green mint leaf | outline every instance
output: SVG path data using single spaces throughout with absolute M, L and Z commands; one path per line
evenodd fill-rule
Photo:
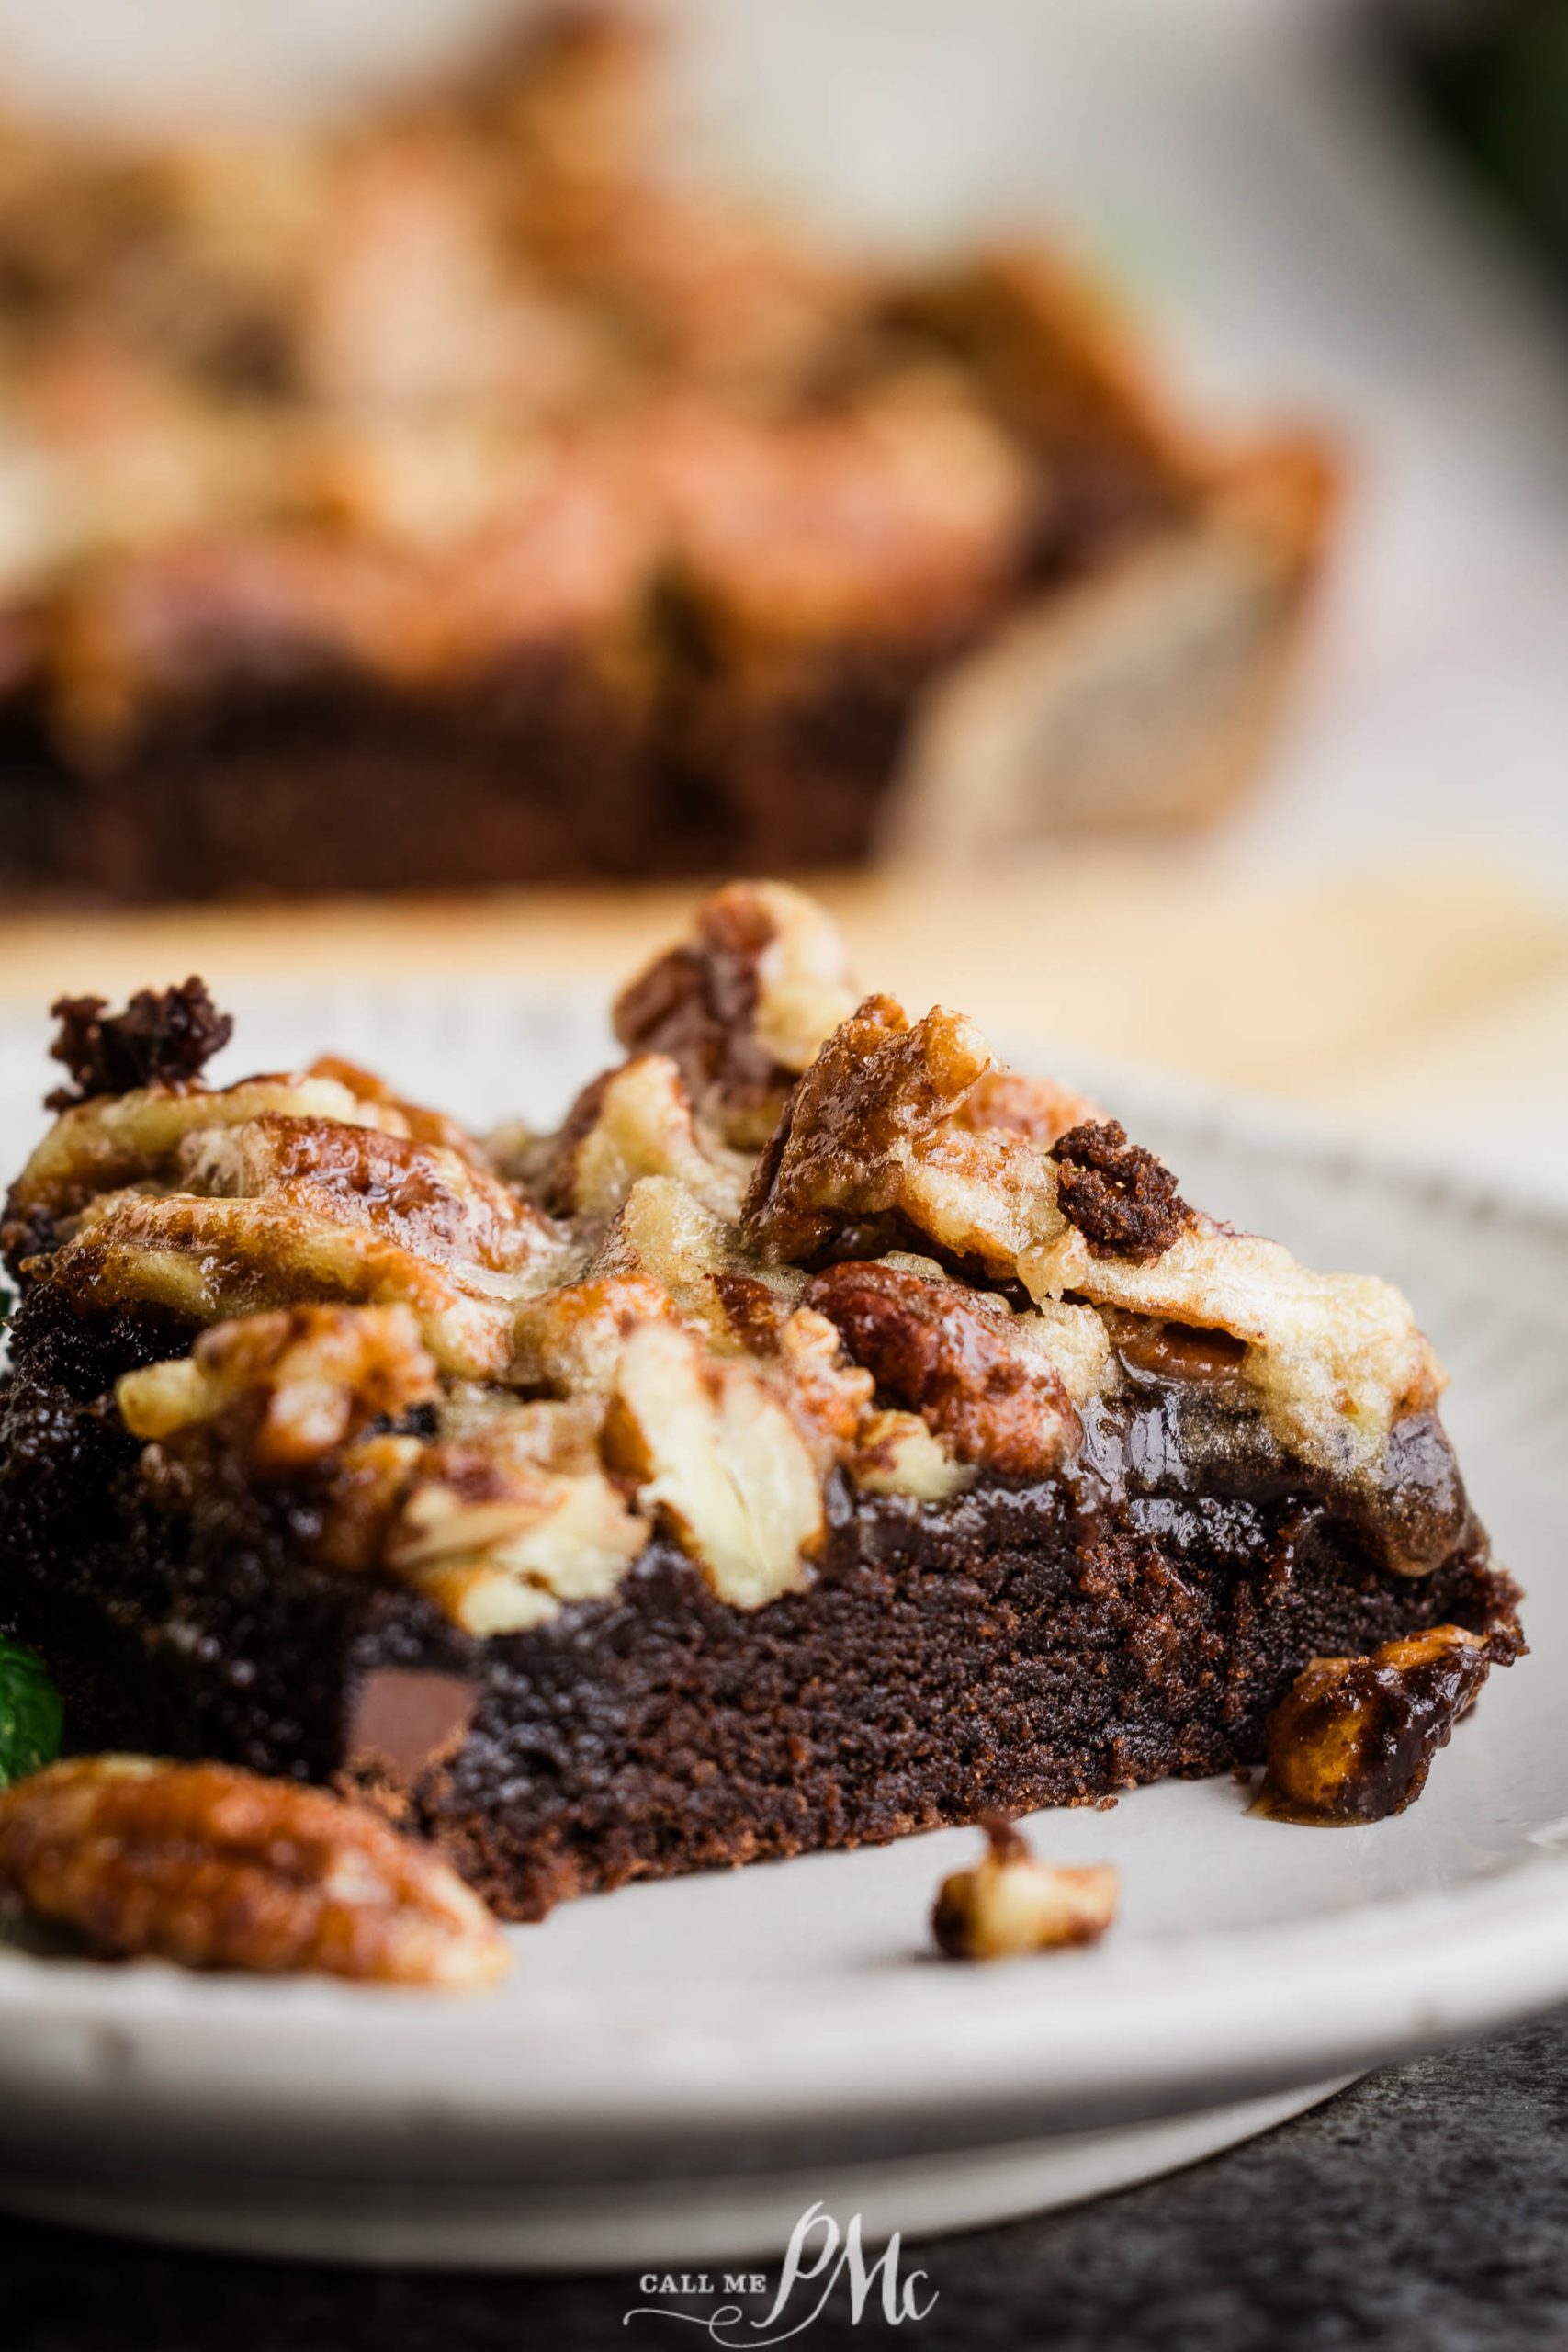
M 53 1762 L 60 1750 L 62 1716 L 62 1701 L 39 1661 L 28 1651 L 0 1636 L 0 1789 Z

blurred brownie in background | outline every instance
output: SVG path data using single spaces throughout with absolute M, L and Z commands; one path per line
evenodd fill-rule
M 990 252 L 931 271 L 879 267 L 810 243 L 680 180 L 666 164 L 647 28 L 615 14 L 579 11 L 536 24 L 459 81 L 400 96 L 352 123 L 162 147 L 15 121 L 0 136 L 0 894 L 143 899 L 409 888 L 846 862 L 889 845 L 931 855 L 987 848 L 1043 828 L 1205 818 L 1245 786 L 1267 737 L 1333 503 L 1329 463 L 1312 436 L 1205 441 L 1174 423 L 1100 303 L 1044 253 Z

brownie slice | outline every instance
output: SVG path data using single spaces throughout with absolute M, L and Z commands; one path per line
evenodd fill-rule
M 1441 1624 L 1468 1629 L 1504 1664 L 1520 1649 L 1515 1586 L 1492 1564 L 1435 1410 L 1440 1374 L 1399 1295 L 1370 1278 L 1321 1276 L 1190 1208 L 1169 1171 L 1066 1089 L 998 1070 L 968 1023 L 853 997 L 831 926 L 794 891 L 736 885 L 619 1001 L 626 1061 L 588 1086 L 558 1134 L 475 1139 L 344 1064 L 209 1091 L 189 1073 L 192 997 L 163 1025 L 137 1001 L 136 1052 L 170 1035 L 182 1058 L 118 1096 L 91 1091 L 122 1063 L 112 1015 L 66 1009 L 77 1094 L 10 1193 L 4 1238 L 21 1289 L 0 1414 L 0 1620 L 40 1649 L 64 1690 L 72 1742 L 207 1757 L 355 1788 L 432 1836 L 506 1917 L 630 1879 L 868 1841 L 1259 1759 L 1269 1717 L 1303 1666 Z
M 359 120 L 263 133 L 203 153 L 103 130 L 30 127 L 0 185 L 0 323 L 19 500 L 0 607 L 0 904 L 48 895 L 142 900 L 453 888 L 603 876 L 819 867 L 865 857 L 892 841 L 935 857 L 1056 827 L 1205 819 L 1245 786 L 1269 738 L 1326 534 L 1333 468 L 1317 437 L 1207 438 L 1173 416 L 1099 305 L 1048 254 L 987 251 L 953 269 L 875 266 L 696 190 L 670 166 L 646 28 L 611 10 L 566 8 L 475 72 L 390 96 Z

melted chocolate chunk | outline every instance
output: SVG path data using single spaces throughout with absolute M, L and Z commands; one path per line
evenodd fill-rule
M 465 1677 L 446 1673 L 380 1667 L 366 1674 L 359 1687 L 346 1742 L 348 1771 L 355 1777 L 388 1775 L 396 1786 L 412 1788 L 432 1768 L 454 1755 L 467 1735 L 478 1702 L 478 1685 Z
M 1367 1499 L 1367 1516 L 1379 1531 L 1388 1566 L 1399 1572 L 1420 1577 L 1450 1554 L 1462 1538 L 1469 1513 L 1465 1491 L 1450 1443 L 1435 1412 L 1409 1414 L 1392 1428 L 1375 1496 Z
M 232 1018 L 217 1009 L 204 982 L 194 975 L 179 986 L 160 991 L 141 990 L 131 997 L 123 1012 L 106 1016 L 107 1000 L 98 996 L 60 997 L 50 1009 L 61 1025 L 49 1053 L 70 1071 L 73 1085 L 52 1091 L 44 1107 L 62 1112 L 95 1096 L 121 1094 L 153 1084 L 184 1085 L 193 1080 L 232 1035 Z
M 1233 1381 L 1247 1359 L 1247 1342 L 1224 1330 L 1129 1317 L 1116 1334 L 1116 1345 L 1124 1367 L 1167 1380 L 1205 1383 L 1225 1383 Z
M 1062 1213 L 1097 1250 L 1145 1263 L 1162 1255 L 1191 1221 L 1191 1211 L 1179 1195 L 1175 1177 L 1151 1152 L 1130 1142 L 1119 1121 L 1087 1122 L 1069 1130 L 1054 1147 L 1051 1155 L 1059 1167 L 1057 1195 Z

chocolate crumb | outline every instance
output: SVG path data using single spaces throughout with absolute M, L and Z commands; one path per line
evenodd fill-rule
M 231 1039 L 232 1017 L 218 1010 L 203 980 L 193 975 L 179 986 L 159 991 L 145 989 L 133 994 L 122 1013 L 106 1015 L 107 1000 L 99 996 L 61 997 L 50 1008 L 60 1025 L 49 1055 L 68 1069 L 74 1084 L 55 1089 L 45 1099 L 45 1108 L 61 1113 L 96 1096 L 121 1094 L 153 1084 L 183 1086 L 196 1080 L 208 1060 Z
M 1192 1212 L 1179 1195 L 1175 1176 L 1150 1151 L 1130 1142 L 1119 1121 L 1084 1122 L 1059 1138 L 1050 1154 L 1059 1166 L 1057 1198 L 1062 1213 L 1097 1250 L 1145 1263 L 1164 1254 L 1191 1221 Z

